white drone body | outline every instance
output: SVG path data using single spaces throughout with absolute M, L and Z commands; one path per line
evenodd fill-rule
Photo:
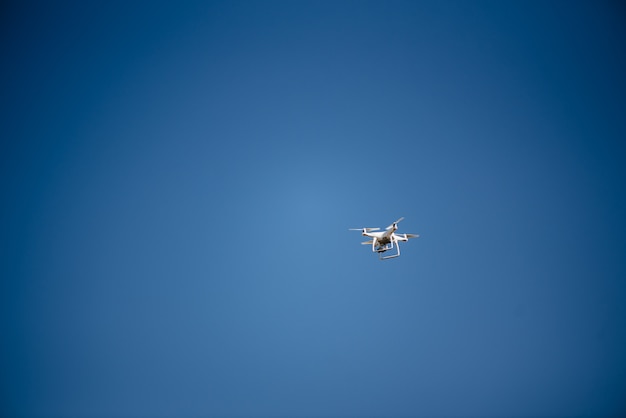
M 398 229 L 397 224 L 405 218 L 402 217 L 387 227 L 384 231 L 376 232 L 380 230 L 380 228 L 354 228 L 349 230 L 355 230 L 362 231 L 362 235 L 373 239 L 361 243 L 364 245 L 371 245 L 373 252 L 378 253 L 380 261 L 401 256 L 400 254 L 399 242 L 405 242 L 412 238 L 416 238 L 420 235 L 412 234 L 398 234 L 394 232 Z M 396 248 L 396 253 L 392 255 L 382 256 L 385 252 L 393 249 Z

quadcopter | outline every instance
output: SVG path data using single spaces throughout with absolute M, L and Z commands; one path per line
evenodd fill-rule
M 380 260 L 384 260 L 399 257 L 400 253 L 399 242 L 405 242 L 412 238 L 416 238 L 420 235 L 412 234 L 397 234 L 394 232 L 398 229 L 397 224 L 405 218 L 402 217 L 384 229 L 386 231 L 374 232 L 380 230 L 380 228 L 353 228 L 349 230 L 362 231 L 362 235 L 373 239 L 361 243 L 364 245 L 371 245 L 373 252 L 378 253 Z M 394 244 L 397 251 L 396 254 L 384 256 L 383 254 L 387 251 L 394 249 Z

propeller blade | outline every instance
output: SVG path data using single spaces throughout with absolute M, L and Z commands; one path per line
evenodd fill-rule
M 417 234 L 405 234 L 407 238 L 417 238 L 420 236 Z
M 393 228 L 394 226 L 395 225 L 400 222 L 405 218 L 403 217 L 400 218 L 396 221 L 387 227 L 386 230 L 389 230 Z
M 381 228 L 351 228 L 348 230 L 361 231 L 367 231 L 365 232 L 376 231 L 380 229 Z

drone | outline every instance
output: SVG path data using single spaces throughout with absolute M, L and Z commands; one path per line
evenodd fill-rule
M 373 239 L 361 243 L 364 245 L 371 245 L 373 252 L 378 254 L 380 260 L 384 260 L 399 257 L 400 255 L 400 251 L 399 242 L 405 242 L 412 238 L 416 238 L 420 235 L 412 234 L 396 234 L 395 232 L 398 228 L 397 224 L 405 218 L 402 217 L 384 229 L 386 231 L 372 232 L 381 230 L 379 228 L 351 228 L 350 230 L 362 231 L 362 235 Z M 383 254 L 388 251 L 393 249 L 396 248 L 396 253 L 391 255 L 384 256 Z

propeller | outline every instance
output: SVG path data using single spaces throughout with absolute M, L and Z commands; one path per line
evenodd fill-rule
M 381 228 L 352 228 L 348 230 L 361 231 L 364 233 L 367 232 L 376 231 L 380 229 Z
M 400 218 L 396 221 L 387 227 L 386 230 L 389 230 L 393 228 L 397 225 L 397 223 L 401 222 L 404 218 L 405 217 L 402 217 Z

